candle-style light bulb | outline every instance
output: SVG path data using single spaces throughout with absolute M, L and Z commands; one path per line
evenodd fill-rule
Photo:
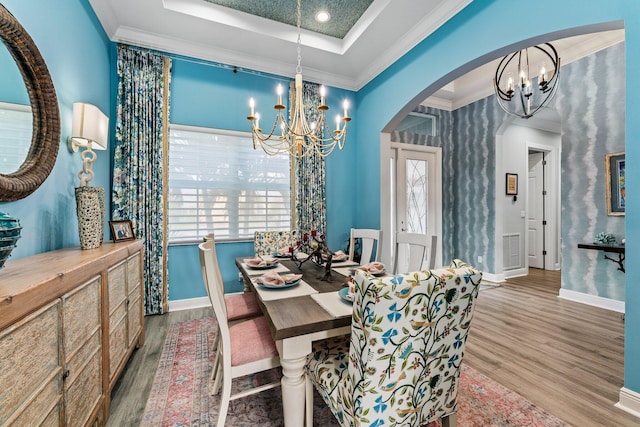
M 324 85 L 321 85 L 319 89 L 320 97 L 321 97 L 320 104 L 320 105 L 324 105 L 325 104 L 326 88 Z
M 512 92 L 514 88 L 514 84 L 513 79 L 510 75 L 508 78 L 506 90 L 507 90 L 507 94 L 509 92 Z
M 282 84 L 278 84 L 276 89 L 277 97 L 277 105 L 281 105 L 282 103 L 282 97 L 284 90 Z
M 254 116 L 255 114 L 254 109 L 255 105 L 255 101 L 253 97 L 251 97 L 249 101 L 250 109 L 250 116 Z
M 522 70 L 520 72 L 520 82 L 522 87 L 524 88 L 526 84 L 527 77 L 525 72 L 526 71 Z
M 344 114 L 344 118 L 349 117 L 348 114 L 349 102 L 348 100 L 344 100 L 343 104 Z
M 541 67 L 540 74 L 540 79 L 539 77 L 540 82 L 538 83 L 542 84 L 546 82 L 547 78 L 546 69 L 544 65 Z
M 340 125 L 341 119 L 340 115 L 336 115 L 336 132 L 339 132 L 340 130 Z
M 259 126 L 260 114 L 255 114 L 255 127 L 259 129 Z

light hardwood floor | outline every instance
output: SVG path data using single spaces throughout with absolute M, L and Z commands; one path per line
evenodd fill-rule
M 614 407 L 623 383 L 623 346 L 624 326 L 621 314 L 559 299 L 560 272 L 531 269 L 528 276 L 509 280 L 498 287 L 484 289 L 480 292 L 464 362 L 523 396 L 556 416 L 577 427 L 602 426 L 620 427 L 640 425 L 640 420 Z M 210 315 L 212 310 L 200 309 L 146 317 L 146 341 L 144 346 L 135 352 L 114 392 L 108 426 L 137 426 L 141 418 L 169 324 Z

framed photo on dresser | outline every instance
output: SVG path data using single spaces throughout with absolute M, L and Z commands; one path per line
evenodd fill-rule
M 118 220 L 116 221 L 109 221 L 110 226 L 114 242 L 117 242 L 135 239 L 131 220 Z

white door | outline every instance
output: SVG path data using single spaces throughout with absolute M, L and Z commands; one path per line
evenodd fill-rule
M 433 235 L 437 236 L 436 266 L 440 266 L 442 257 L 441 249 L 442 219 L 441 149 L 437 147 L 419 147 L 411 146 L 411 150 L 396 144 L 396 155 L 395 176 L 396 183 L 395 188 L 395 216 L 392 212 L 391 218 L 395 218 L 393 237 L 397 231 L 403 231 Z M 395 239 L 392 237 L 393 245 L 395 249 Z
M 529 267 L 545 269 L 544 250 L 545 252 L 544 237 L 544 169 L 543 164 L 544 160 L 543 153 L 539 152 L 529 153 L 528 161 L 529 165 L 528 180 L 528 216 L 527 220 L 528 246 L 528 263 Z

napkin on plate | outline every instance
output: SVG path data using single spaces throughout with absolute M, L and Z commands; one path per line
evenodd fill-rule
M 332 261 L 340 261 L 348 259 L 348 254 L 341 250 L 339 250 L 333 253 Z M 323 259 L 328 259 L 328 255 L 324 255 L 323 253 Z
M 371 274 L 377 274 L 382 272 L 386 269 L 385 268 L 384 264 L 379 262 L 371 262 L 371 263 L 363 265 L 359 267 L 357 267 L 358 269 L 363 270 L 370 273 Z
M 291 255 L 288 247 L 285 248 L 279 248 L 276 253 L 278 255 L 276 256 L 285 257 Z
M 247 266 L 254 267 L 262 267 L 267 266 L 276 262 L 278 262 L 270 259 L 266 260 L 259 257 L 255 257 L 255 258 L 244 259 L 244 261 Z
M 267 284 L 271 286 L 282 286 L 288 284 L 294 283 L 302 278 L 302 274 L 296 274 L 280 275 L 276 273 L 270 272 L 272 273 L 267 273 L 259 277 L 258 280 L 262 283 Z

